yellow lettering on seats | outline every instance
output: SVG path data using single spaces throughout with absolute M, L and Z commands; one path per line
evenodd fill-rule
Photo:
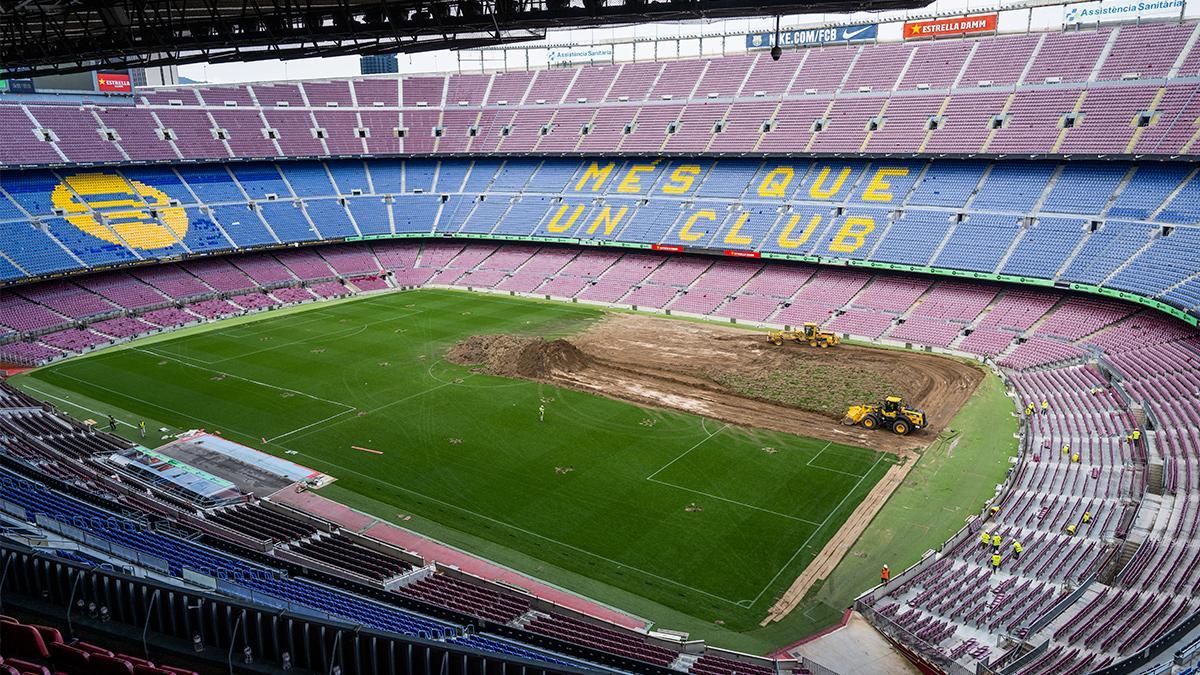
M 692 232 L 691 228 L 702 218 L 709 221 L 716 221 L 716 214 L 713 210 L 701 209 L 692 214 L 678 234 L 679 239 L 683 241 L 697 241 L 707 233 L 703 232 Z
M 640 193 L 640 174 L 653 170 L 657 166 L 659 159 L 647 164 L 637 164 L 632 166 L 627 172 L 625 177 L 617 187 L 617 192 L 624 193 Z
M 752 243 L 752 237 L 740 235 L 740 231 L 750 216 L 750 212 L 744 212 L 738 218 L 725 237 L 724 242 L 731 245 L 748 245 Z
M 611 214 L 612 206 L 605 206 L 589 226 L 586 233 L 592 236 L 603 223 L 605 237 L 611 235 L 628 210 L 628 207 L 624 206 L 620 207 L 615 216 Z
M 552 233 L 562 233 L 568 231 L 583 212 L 586 207 L 582 204 L 576 205 L 574 211 L 565 223 L 561 222 L 563 216 L 571 206 L 568 204 L 562 204 L 547 225 L 547 230 Z
M 577 183 L 575 187 L 576 192 L 584 191 L 584 186 L 591 182 L 590 192 L 598 192 L 605 182 L 615 166 L 615 163 L 610 162 L 602 168 L 597 162 L 593 162 L 585 171 L 583 175 Z
M 662 192 L 669 194 L 686 194 L 692 187 L 696 178 L 702 172 L 702 168 L 698 165 L 681 165 L 672 172 L 668 184 L 662 188 Z
M 809 190 L 810 197 L 817 199 L 829 199 L 839 192 L 852 170 L 850 167 L 843 167 L 834 181 L 832 186 L 827 189 L 822 187 L 828 178 L 832 168 L 827 166 L 823 168 Z
M 831 251 L 848 253 L 856 251 L 865 244 L 866 236 L 874 230 L 875 226 L 874 219 L 869 217 L 848 217 L 833 239 L 829 247 Z
M 888 178 L 908 176 L 909 168 L 880 168 L 875 174 L 863 194 L 863 201 L 882 202 L 891 202 L 895 197 L 889 192 L 891 184 Z
M 798 239 L 791 239 L 790 237 L 796 226 L 800 222 L 801 215 L 793 214 L 784 229 L 780 234 L 777 240 L 778 245 L 782 248 L 787 249 L 792 249 L 797 248 L 807 242 L 815 230 L 822 220 L 822 215 L 813 215 L 809 221 L 804 231 Z
M 762 181 L 758 189 L 758 195 L 765 197 L 782 197 L 786 196 L 787 187 L 793 179 L 795 173 L 792 167 L 784 166 L 780 166 L 771 171 Z

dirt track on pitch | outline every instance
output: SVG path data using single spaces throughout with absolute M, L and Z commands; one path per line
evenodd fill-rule
M 747 427 L 763 428 L 905 455 L 932 442 L 971 395 L 984 375 L 980 366 L 926 353 L 846 345 L 824 349 L 791 342 L 779 347 L 767 343 L 765 334 L 738 328 L 614 312 L 588 330 L 569 339 L 550 342 L 534 337 L 503 335 L 470 337 L 449 350 L 449 361 L 476 366 L 495 374 L 536 380 L 643 405 L 680 410 Z M 863 401 L 864 391 L 885 391 L 902 395 L 908 404 L 926 410 L 928 427 L 907 436 L 840 425 L 841 409 Z

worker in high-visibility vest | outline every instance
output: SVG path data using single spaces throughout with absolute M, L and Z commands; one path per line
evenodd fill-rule
M 999 569 L 1001 562 L 1001 555 L 998 553 L 994 553 L 991 558 L 992 570 L 993 573 Z
M 993 534 L 991 542 L 994 548 L 998 549 L 1000 546 L 1002 541 L 1002 537 L 998 534 Z
M 990 534 L 986 530 L 981 533 L 981 543 L 985 546 L 990 545 L 991 538 Z
M 1091 519 L 1091 516 L 1090 511 L 1085 511 L 1082 518 L 1082 522 L 1085 524 L 1089 523 Z
M 1014 539 L 1012 544 L 1013 552 L 1013 556 L 1014 560 L 1018 560 L 1020 556 L 1023 551 L 1023 548 L 1021 544 L 1018 540 Z
M 1069 455 L 1070 451 L 1070 447 L 1069 444 L 1064 444 L 1062 447 L 1062 454 L 1065 455 Z
M 1071 535 L 1075 535 L 1076 527 L 1074 523 L 1072 523 L 1067 525 L 1066 530 L 1066 534 Z
M 880 583 L 885 584 L 889 581 L 890 577 L 890 571 L 888 565 L 884 564 L 881 571 Z
M 1045 414 L 1048 412 L 1049 406 L 1048 400 L 1043 399 L 1041 403 L 1041 414 Z
M 1080 459 L 1080 455 L 1078 452 L 1074 452 L 1071 457 L 1071 461 L 1074 463 L 1079 463 Z

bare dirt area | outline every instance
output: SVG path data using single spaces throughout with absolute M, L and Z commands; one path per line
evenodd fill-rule
M 613 313 L 586 331 L 567 340 L 546 341 L 537 337 L 502 335 L 473 336 L 453 347 L 446 357 L 454 363 L 477 366 L 489 373 L 541 381 L 639 404 L 681 410 L 742 426 L 762 428 L 901 454 L 930 444 L 969 398 L 985 374 L 980 367 L 953 359 L 924 353 L 846 345 L 823 349 L 801 344 L 770 345 L 763 332 L 632 314 Z M 910 405 L 926 410 L 928 428 L 906 436 L 840 425 L 840 419 L 849 404 L 877 402 L 888 393 L 902 395 Z

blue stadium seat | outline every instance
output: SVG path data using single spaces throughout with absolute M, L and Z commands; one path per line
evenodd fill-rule
M 309 217 L 323 236 L 328 239 L 336 239 L 359 235 L 346 210 L 339 199 L 316 199 L 305 201 L 305 206 Z
M 1191 172 L 1192 166 L 1179 164 L 1155 164 L 1138 164 L 1133 177 L 1113 202 L 1105 215 L 1115 218 L 1146 219 L 1151 215 Z
M 346 199 L 346 203 L 361 233 L 365 235 L 374 234 L 385 234 L 391 232 L 389 204 L 384 203 L 380 196 L 366 196 L 362 197 L 350 197 Z
M 988 163 L 975 161 L 957 162 L 938 160 L 930 163 L 923 176 L 917 182 L 906 203 L 911 206 L 963 207 L 971 196 L 988 167 Z
M 317 239 L 317 235 L 300 206 L 300 202 L 289 200 L 283 201 L 266 201 L 259 204 L 262 210 L 262 216 L 282 242 L 294 242 L 310 241 Z
M 291 192 L 279 173 L 275 165 L 270 163 L 251 163 L 249 164 L 234 164 L 230 167 L 236 179 L 251 199 L 260 200 L 266 199 L 268 194 L 272 194 L 281 199 L 291 197 Z
M 1099 284 L 1119 266 L 1123 264 L 1139 249 L 1148 242 L 1153 228 L 1144 224 L 1118 221 L 1107 221 L 1101 228 L 1090 234 L 1070 265 L 1060 277 L 1065 281 L 1089 284 Z
M 995 163 L 970 205 L 971 210 L 985 210 L 1024 213 L 1030 212 L 1039 199 L 1055 169 L 1055 164 L 1040 162 Z

